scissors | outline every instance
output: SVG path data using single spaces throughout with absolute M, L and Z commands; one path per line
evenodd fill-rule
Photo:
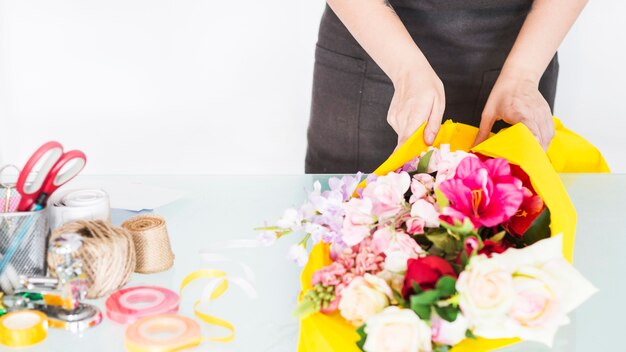
M 54 140 L 46 143 L 36 150 L 30 158 L 20 173 L 16 185 L 16 189 L 21 195 L 21 199 L 18 207 L 18 211 L 34 211 L 43 209 L 46 205 L 47 201 L 52 193 L 79 174 L 86 164 L 86 156 L 82 151 L 76 150 L 72 150 L 64 153 L 62 145 Z M 27 178 L 39 162 L 42 165 L 35 178 L 32 182 L 27 182 Z

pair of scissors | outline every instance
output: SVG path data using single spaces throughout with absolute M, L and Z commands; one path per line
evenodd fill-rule
M 86 156 L 82 151 L 76 150 L 64 152 L 62 145 L 54 140 L 46 143 L 36 150 L 30 158 L 20 173 L 16 185 L 16 189 L 21 195 L 21 199 L 18 207 L 18 211 L 34 211 L 43 209 L 46 205 L 47 201 L 52 193 L 79 174 L 86 164 Z M 26 182 L 29 176 L 37 164 L 41 164 L 41 168 L 32 182 Z

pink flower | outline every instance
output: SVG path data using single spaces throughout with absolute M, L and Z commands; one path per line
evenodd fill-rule
M 428 173 L 437 172 L 435 184 L 438 185 L 447 180 L 452 179 L 455 175 L 457 167 L 461 161 L 468 157 L 472 158 L 476 158 L 476 156 L 460 150 L 452 152 L 451 153 L 449 144 L 442 144 L 438 149 L 430 147 L 429 150 L 434 150 L 429 162 Z
M 351 200 L 343 204 L 343 209 L 345 213 L 345 216 L 342 229 L 342 239 L 347 245 L 352 246 L 359 244 L 362 240 L 370 235 L 370 227 L 376 220 L 372 214 L 372 201 L 368 198 L 358 199 L 360 198 L 352 198 Z
M 424 219 L 423 219 L 419 217 L 413 217 L 406 220 L 406 222 L 407 232 L 411 235 L 423 234 L 424 233 L 425 223 Z
M 374 233 L 371 245 L 372 248 L 375 252 L 387 254 L 391 252 L 401 251 L 409 255 L 414 255 L 422 252 L 421 247 L 407 234 L 400 230 L 396 230 L 388 226 L 379 229 Z
M 434 228 L 439 227 L 439 214 L 434 204 L 431 203 L 423 199 L 418 199 L 412 206 L 410 215 L 414 218 L 418 217 L 424 220 L 425 227 Z
M 423 173 L 414 175 L 411 181 L 411 196 L 408 203 L 412 204 L 420 199 L 424 199 L 428 201 L 433 204 L 437 203 L 436 202 L 434 191 L 435 185 L 435 179 L 429 174 L 425 174 Z
M 476 227 L 484 226 L 489 227 L 495 226 L 503 223 L 514 215 L 521 205 L 523 198 L 522 184 L 520 180 L 512 176 L 509 164 L 505 159 L 490 159 L 483 162 L 474 157 L 469 157 L 462 160 L 457 167 L 455 177 L 442 183 L 440 189 L 450 202 L 450 206 L 446 207 L 442 210 L 442 215 L 449 216 L 454 220 L 462 222 L 464 218 L 469 218 Z
M 342 277 L 346 272 L 346 268 L 339 263 L 335 262 L 318 270 L 313 274 L 312 281 L 312 286 L 320 283 L 325 286 L 335 286 L 341 283 Z
M 431 321 L 432 341 L 440 344 L 453 346 L 461 342 L 466 336 L 466 331 L 469 326 L 469 322 L 462 314 L 458 314 L 456 320 L 452 322 L 449 322 L 439 317 L 436 313 L 431 316 Z
M 375 181 L 368 184 L 363 192 L 363 198 L 367 198 L 371 199 L 373 206 L 373 214 L 381 218 L 389 218 L 398 214 L 402 209 L 404 202 L 404 196 L 410 187 L 411 179 L 407 172 L 389 173 L 388 175 L 378 177 Z

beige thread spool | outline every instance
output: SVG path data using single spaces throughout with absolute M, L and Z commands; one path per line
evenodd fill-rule
M 76 233 L 82 236 L 83 244 L 73 257 L 82 259 L 82 266 L 87 278 L 87 298 L 97 298 L 105 296 L 123 286 L 127 283 L 136 266 L 135 249 L 131 234 L 125 229 L 116 227 L 107 222 L 100 220 L 81 220 L 62 225 L 51 234 L 51 241 L 63 234 Z M 48 252 L 48 272 L 55 276 L 56 266 L 64 262 L 64 257 Z
M 125 221 L 121 226 L 130 232 L 135 246 L 136 256 L 136 265 L 135 272 L 145 274 L 161 272 L 173 267 L 174 258 L 169 239 L 165 220 L 161 216 L 150 214 L 136 216 Z

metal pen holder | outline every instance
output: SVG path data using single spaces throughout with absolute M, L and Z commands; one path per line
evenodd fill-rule
M 14 290 L 20 287 L 20 276 L 46 276 L 46 253 L 47 243 L 50 233 L 47 213 L 47 209 L 33 212 L 22 212 L 0 213 L 0 289 L 6 294 L 12 294 Z

